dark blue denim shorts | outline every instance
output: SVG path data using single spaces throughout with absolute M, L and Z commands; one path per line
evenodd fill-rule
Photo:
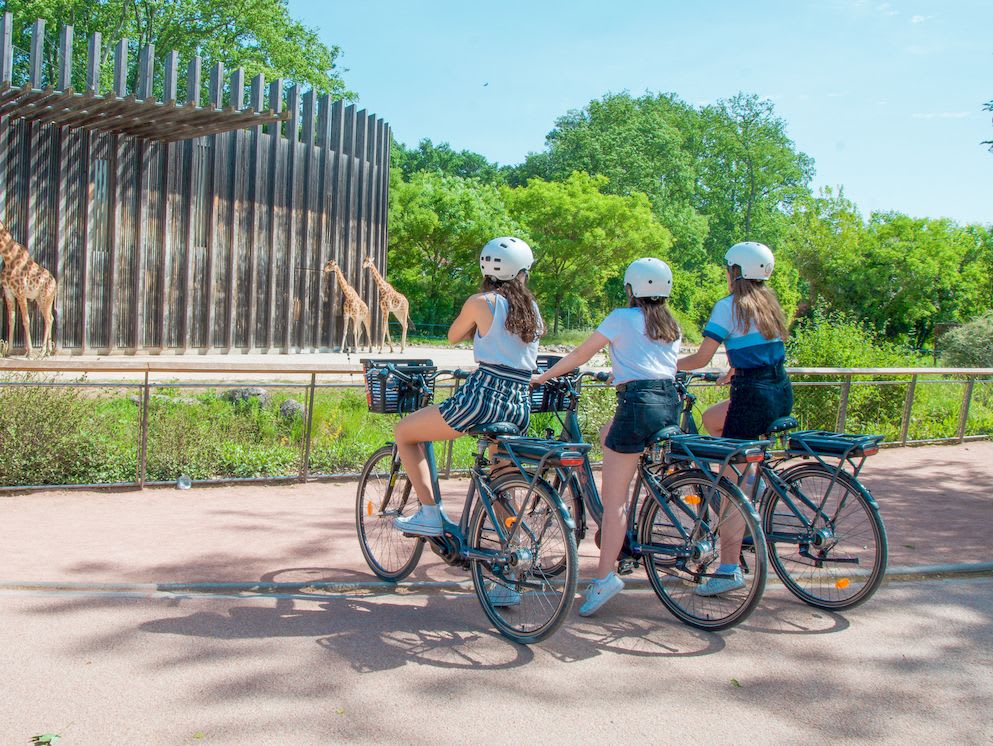
M 611 427 L 605 439 L 606 447 L 618 453 L 640 453 L 646 446 L 652 435 L 663 428 L 678 424 L 679 400 L 673 380 L 642 380 L 629 382 L 617 387 L 617 406 Z
M 793 394 L 791 384 L 784 365 L 780 364 L 748 369 L 737 369 L 731 382 L 730 401 L 722 437 L 738 439 L 754 439 L 762 437 L 775 419 L 790 415 L 793 407 Z

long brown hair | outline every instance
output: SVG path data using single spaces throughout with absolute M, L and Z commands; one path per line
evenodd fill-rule
M 504 297 L 508 304 L 508 311 L 505 326 L 508 331 L 519 336 L 526 343 L 531 343 L 539 338 L 543 330 L 534 296 L 525 283 L 526 273 L 522 271 L 516 278 L 506 281 L 497 280 L 489 276 L 484 277 L 481 287 L 481 292 L 494 292 Z
M 649 297 L 639 298 L 629 295 L 629 307 L 637 307 L 642 310 L 644 317 L 646 334 L 652 340 L 672 343 L 681 337 L 681 331 L 678 323 L 671 313 L 668 304 L 668 298 L 662 297 Z
M 788 335 L 786 318 L 775 293 L 764 281 L 741 278 L 741 269 L 737 264 L 729 269 L 732 279 L 733 319 L 742 332 L 747 332 L 749 327 L 754 327 L 767 339 L 778 338 L 785 341 Z

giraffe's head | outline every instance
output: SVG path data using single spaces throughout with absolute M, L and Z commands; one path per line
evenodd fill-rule
M 371 268 L 375 266 L 373 260 L 371 256 L 366 256 L 362 263 L 362 267 L 368 269 L 366 268 Z
M 333 260 L 329 260 L 325 265 L 323 269 L 323 273 L 333 272 L 337 270 L 338 266 L 337 262 Z

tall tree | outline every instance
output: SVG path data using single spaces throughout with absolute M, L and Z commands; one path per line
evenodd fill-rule
M 505 177 L 498 164 L 489 162 L 482 154 L 467 150 L 456 151 L 447 143 L 434 144 L 430 139 L 426 138 L 421 140 L 416 148 L 407 148 L 402 143 L 394 142 L 390 165 L 400 170 L 404 177 L 408 179 L 413 174 L 420 171 L 430 171 L 465 178 L 476 178 L 485 183 L 504 183 Z
M 592 177 L 577 171 L 564 180 L 555 182 L 532 178 L 525 187 L 503 189 L 503 195 L 512 215 L 530 236 L 536 257 L 532 281 L 547 316 L 550 310 L 554 332 L 558 331 L 563 305 L 569 298 L 582 298 L 601 293 L 607 280 L 622 272 L 626 263 L 640 256 L 666 257 L 672 244 L 672 234 L 655 220 L 647 197 L 640 193 L 621 196 L 603 193 L 609 182 L 605 176 Z
M 52 26 L 73 25 L 75 30 L 76 64 L 74 75 L 76 87 L 81 88 L 87 35 L 97 31 L 104 36 L 103 62 L 108 63 L 114 45 L 122 38 L 130 39 L 134 52 L 145 44 L 154 43 L 158 53 L 176 49 L 184 60 L 199 53 L 208 65 L 221 61 L 227 68 L 244 67 L 250 77 L 262 72 L 268 79 L 283 77 L 339 98 L 354 99 L 356 95 L 345 87 L 338 62 L 341 54 L 339 46 L 328 46 L 321 41 L 316 30 L 305 26 L 290 16 L 286 0 L 7 0 L 5 6 L 22 25 L 15 32 L 15 44 L 23 51 L 29 48 L 30 24 L 37 18 L 44 18 Z M 56 46 L 49 43 L 46 81 L 55 80 Z M 130 78 L 134 79 L 138 55 L 132 52 Z M 109 87 L 111 71 L 104 63 L 104 88 Z

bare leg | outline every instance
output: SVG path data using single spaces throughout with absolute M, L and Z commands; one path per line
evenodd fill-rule
M 435 501 L 431 486 L 429 466 L 421 444 L 427 442 L 453 440 L 463 435 L 450 427 L 440 415 L 439 407 L 435 405 L 410 414 L 397 423 L 394 429 L 395 437 L 401 461 L 420 502 L 425 505 L 433 505 Z
M 729 400 L 724 400 L 708 408 L 704 413 L 702 418 L 704 427 L 709 435 L 716 437 L 721 437 L 726 419 L 729 404 Z
M 726 511 L 726 505 L 721 508 L 722 514 L 720 522 L 719 536 L 720 540 L 720 558 L 722 564 L 737 564 L 739 560 L 742 541 L 745 530 L 745 521 L 738 510 Z M 708 433 L 716 437 L 721 437 L 723 432 L 729 404 L 729 400 L 725 400 L 712 406 L 705 411 L 703 417 L 703 423 Z M 731 469 L 726 469 L 721 475 L 733 480 L 737 478 L 735 474 Z
M 604 447 L 603 456 L 602 488 L 601 492 L 604 511 L 601 527 L 600 554 L 596 576 L 601 579 L 606 578 L 609 573 L 613 572 L 624 541 L 630 485 L 637 469 L 641 453 L 620 453 Z

